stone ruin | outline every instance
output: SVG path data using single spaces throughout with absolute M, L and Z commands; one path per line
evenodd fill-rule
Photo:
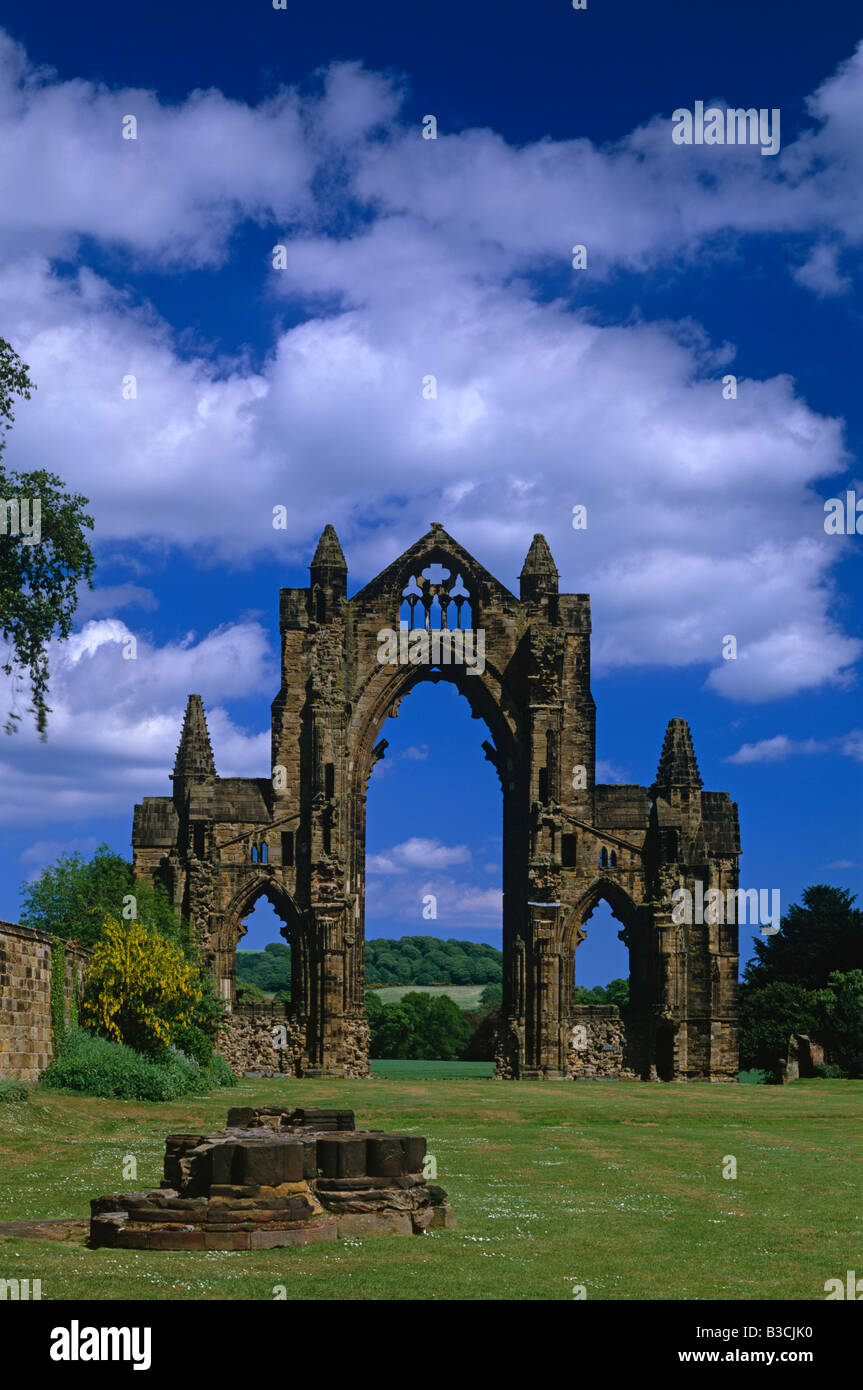
M 457 1224 L 445 1191 L 424 1179 L 425 1137 L 356 1128 L 352 1110 L 271 1107 L 230 1109 L 227 1128 L 215 1133 L 177 1133 L 167 1136 L 163 1179 L 159 1190 L 97 1197 L 91 1201 L 90 1247 L 151 1250 L 258 1250 L 354 1237 L 419 1234 Z
M 811 1078 L 817 1075 L 817 1068 L 824 1065 L 826 1059 L 824 1046 L 805 1035 L 792 1035 L 789 1038 L 787 1057 L 779 1059 L 779 1069 L 780 1081 L 784 1084 L 802 1078 Z
M 491 734 L 482 746 L 500 781 L 503 813 L 503 1004 L 495 1067 L 500 1078 L 559 1078 L 601 1074 L 655 1080 L 736 1081 L 738 1068 L 738 926 L 735 920 L 681 922 L 674 911 L 675 890 L 738 892 L 740 840 L 737 806 L 726 792 L 705 790 L 687 721 L 670 719 L 652 784 L 604 784 L 596 780 L 595 705 L 590 683 L 591 615 L 589 594 L 560 592 L 558 571 L 544 536 L 534 535 L 514 594 L 436 522 L 430 530 L 350 598 L 347 564 L 333 526 L 326 525 L 311 563 L 308 586 L 280 590 L 281 687 L 272 704 L 270 776 L 260 778 L 218 776 L 201 695 L 190 694 L 168 796 L 147 796 L 135 809 L 132 840 L 136 875 L 163 884 L 177 912 L 190 919 L 223 999 L 236 1010 L 236 951 L 255 903 L 265 896 L 280 917 L 291 949 L 291 1005 L 277 1059 L 262 1020 L 232 1013 L 228 1046 L 234 1067 L 309 1076 L 368 1076 L 369 1030 L 364 1008 L 364 970 L 367 789 L 372 770 L 387 750 L 383 727 L 419 682 L 452 683 Z M 575 991 L 577 950 L 598 902 L 608 903 L 630 955 L 630 1000 L 617 1020 L 590 1027 L 592 1058 L 581 1056 Z M 483 638 L 483 666 L 461 658 Z M 644 719 L 634 690 L 628 719 L 637 725 Z M 386 634 L 398 638 L 399 657 L 379 645 Z

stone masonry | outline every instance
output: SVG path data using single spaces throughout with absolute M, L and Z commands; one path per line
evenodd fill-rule
M 457 1224 L 443 1188 L 427 1183 L 423 1174 L 426 1140 L 420 1136 L 356 1129 L 353 1111 L 261 1107 L 231 1109 L 227 1128 L 214 1134 L 178 1133 L 167 1137 L 163 1180 L 159 1190 L 99 1197 L 91 1201 L 90 1246 L 153 1250 L 256 1250 L 354 1237 L 419 1234 Z
M 218 777 L 200 695 L 190 695 L 169 796 L 145 798 L 135 809 L 133 839 L 136 872 L 164 882 L 177 908 L 192 920 L 226 1001 L 235 1002 L 235 954 L 247 914 L 262 895 L 275 906 L 292 947 L 292 1014 L 302 1041 L 292 1063 L 300 1075 L 366 1075 L 368 1034 L 363 1005 L 366 792 L 371 770 L 387 749 L 380 731 L 418 681 L 452 681 L 490 732 L 484 748 L 500 779 L 503 808 L 503 1021 L 498 1050 L 499 1076 L 556 1079 L 580 1074 L 572 1043 L 576 951 L 599 900 L 609 903 L 629 952 L 631 999 L 623 1019 L 620 1072 L 648 1080 L 737 1080 L 737 924 L 677 924 L 672 916 L 676 888 L 737 890 L 740 846 L 737 807 L 725 792 L 704 791 L 688 725 L 678 717 L 668 723 L 655 779 L 650 786 L 595 783 L 595 707 L 590 685 L 591 602 L 587 594 L 559 593 L 558 572 L 544 537 L 535 535 L 522 569 L 517 598 L 437 523 L 355 596 L 347 598 L 347 566 L 334 528 L 326 526 L 312 561 L 309 586 L 280 590 L 282 686 L 273 703 L 270 778 Z M 380 660 L 385 631 L 397 636 L 395 654 Z M 483 665 L 463 659 L 468 646 L 475 655 L 484 641 Z
M 53 1058 L 53 1047 L 50 990 L 52 949 L 50 935 L 12 923 L 0 922 L 0 1079 L 14 1079 L 34 1083 Z M 66 946 L 64 994 L 67 1016 L 72 998 L 80 999 L 87 956 L 85 949 Z

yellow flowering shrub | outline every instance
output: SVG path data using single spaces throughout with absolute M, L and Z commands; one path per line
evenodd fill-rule
M 88 977 L 88 990 L 82 1009 L 83 1020 L 88 1028 L 114 1041 L 124 1043 L 142 1053 L 159 1054 L 171 1044 L 175 1030 L 192 1025 L 197 1007 L 201 1001 L 201 988 L 194 969 L 180 948 L 156 931 L 140 923 L 121 923 L 108 917 L 92 954 Z

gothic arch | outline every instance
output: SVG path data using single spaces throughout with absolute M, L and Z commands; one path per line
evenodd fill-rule
M 303 1075 L 367 1075 L 368 1031 L 364 1014 L 365 825 L 368 776 L 387 744 L 378 737 L 385 721 L 419 681 L 452 681 L 492 732 L 483 746 L 502 785 L 504 998 L 497 1061 L 500 1076 L 545 1078 L 567 1075 L 565 1027 L 574 1003 L 572 960 L 578 931 L 603 897 L 627 933 L 635 1030 L 630 1041 L 638 1075 L 656 1074 L 657 1019 L 668 1020 L 675 1036 L 670 1064 L 664 1035 L 662 1065 L 677 1077 L 736 1078 L 737 926 L 712 943 L 707 932 L 692 932 L 687 953 L 678 950 L 672 893 L 702 877 L 722 891 L 737 887 L 740 846 L 736 807 L 726 793 L 703 791 L 688 725 L 680 718 L 669 721 L 655 779 L 650 786 L 596 784 L 595 708 L 590 686 L 590 595 L 559 592 L 558 573 L 544 536 L 535 535 L 521 570 L 517 597 L 437 524 L 349 599 L 347 565 L 334 528 L 325 527 L 310 566 L 309 585 L 280 590 L 281 687 L 272 704 L 271 777 L 222 779 L 217 774 L 200 695 L 190 696 L 168 797 L 149 797 L 134 810 L 135 871 L 164 881 L 177 909 L 192 920 L 227 999 L 231 997 L 241 916 L 266 895 L 290 926 L 300 973 L 295 992 L 304 1032 L 298 1064 Z M 484 643 L 484 669 L 468 676 L 463 662 L 440 663 L 418 642 L 419 665 L 403 662 L 399 638 L 393 665 L 379 662 L 379 633 L 399 634 L 406 588 L 415 578 L 408 618 L 443 624 L 463 587 L 471 625 L 458 627 Z M 266 862 L 252 864 L 244 846 L 267 844 Z
M 268 900 L 284 923 L 283 935 L 297 933 L 302 930 L 302 915 L 291 895 L 275 878 L 265 873 L 257 872 L 246 875 L 241 885 L 224 910 L 220 930 L 220 946 L 226 949 L 236 945 L 245 933 L 245 929 L 241 929 L 243 921 L 263 896 Z
M 637 924 L 639 909 L 628 893 L 614 880 L 602 876 L 588 886 L 573 907 L 564 926 L 563 941 L 568 949 L 575 949 L 585 924 L 601 901 L 605 901 L 624 932 L 629 936 Z
M 372 671 L 359 694 L 352 720 L 353 742 L 356 750 L 355 777 L 367 781 L 376 759 L 372 756 L 376 742 L 388 718 L 396 717 L 401 703 L 419 684 L 449 682 L 468 700 L 472 718 L 484 721 L 495 741 L 495 751 L 512 765 L 517 765 L 519 741 L 514 715 L 503 678 L 487 663 L 484 673 L 469 676 L 452 667 L 390 666 L 378 665 L 377 671 Z

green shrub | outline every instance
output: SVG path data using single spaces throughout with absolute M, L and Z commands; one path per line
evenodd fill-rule
M 61 1052 L 41 1076 L 41 1084 L 58 1090 L 82 1093 L 90 1096 L 155 1101 L 169 1101 L 188 1094 L 204 1093 L 215 1087 L 237 1084 L 224 1058 L 215 1057 L 209 1067 L 204 1068 L 178 1051 L 171 1051 L 164 1060 L 155 1060 L 135 1051 L 129 1047 L 79 1029 L 68 1034 Z
M 29 1095 L 29 1089 L 24 1083 L 11 1079 L 4 1081 L 0 1080 L 0 1103 L 12 1103 L 27 1102 Z
M 239 1079 L 225 1059 L 218 1053 L 214 1053 L 206 1070 L 212 1081 L 212 1085 L 230 1088 L 239 1085 Z
M 257 1002 L 261 1002 L 265 1000 L 265 996 L 263 990 L 256 984 L 247 980 L 238 978 L 236 982 L 237 1003 Z
M 823 1079 L 848 1079 L 848 1072 L 837 1064 L 831 1063 L 825 1063 L 813 1067 L 813 1074 L 816 1078 Z
M 175 1027 L 173 1034 L 173 1043 L 178 1051 L 194 1061 L 202 1068 L 207 1068 L 211 1063 L 215 1055 L 213 1047 L 212 1037 L 199 1026 L 191 1024 L 187 1026 Z

